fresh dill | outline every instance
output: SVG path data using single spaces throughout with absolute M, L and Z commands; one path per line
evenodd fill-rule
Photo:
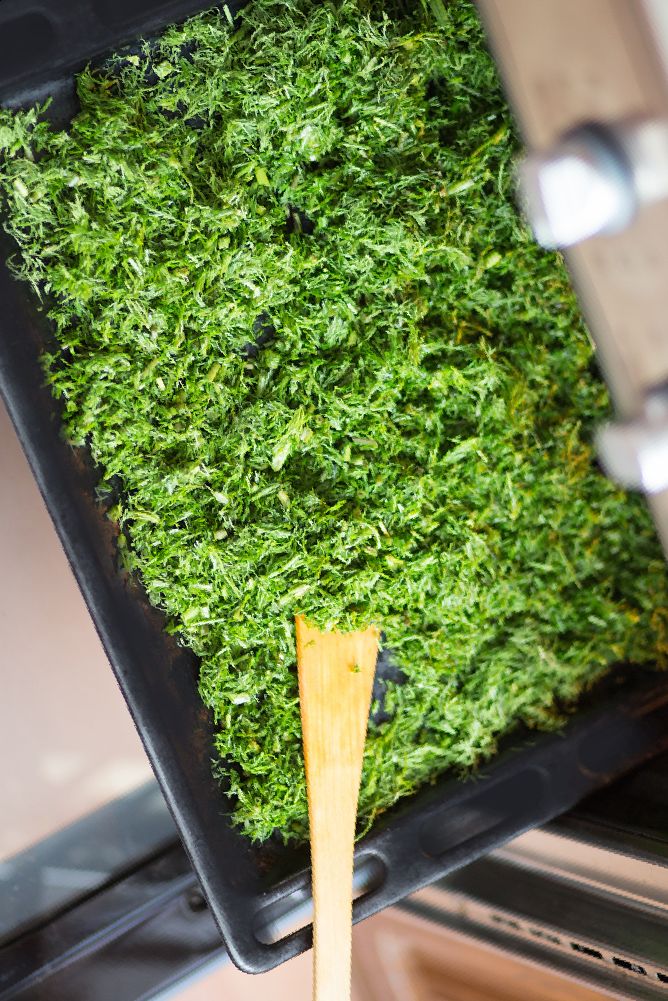
M 52 129 L 40 111 L 0 111 L 0 191 L 8 230 L 19 246 L 15 269 L 42 296 L 58 344 L 43 359 L 72 444 L 87 445 L 103 473 L 100 494 L 119 497 L 108 514 L 120 525 L 120 551 L 176 634 L 201 657 L 200 693 L 217 720 L 218 771 L 235 797 L 237 821 L 252 838 L 305 836 L 306 818 L 293 626 L 295 613 L 342 629 L 377 623 L 404 681 L 387 683 L 382 721 L 370 727 L 360 804 L 362 824 L 444 770 L 472 768 L 492 754 L 499 737 L 521 722 L 540 727 L 559 725 L 560 711 L 616 661 L 662 662 L 666 651 L 666 579 L 663 561 L 644 505 L 616 490 L 594 467 L 588 439 L 609 406 L 563 265 L 534 246 L 512 206 L 513 129 L 474 10 L 467 0 L 426 4 L 371 0 L 252 0 L 235 23 L 224 11 L 204 14 L 78 78 L 80 112 L 65 132 Z

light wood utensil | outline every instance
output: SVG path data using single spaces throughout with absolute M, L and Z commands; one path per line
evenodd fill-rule
M 352 898 L 353 851 L 361 770 L 373 681 L 378 651 L 379 631 L 373 626 L 360 633 L 321 632 L 299 616 L 295 619 L 300 698 L 309 810 L 314 911 L 313 1001 L 349 1001 L 351 986 Z

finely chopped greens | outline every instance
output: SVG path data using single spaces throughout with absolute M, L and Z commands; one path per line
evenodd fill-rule
M 58 345 L 43 359 L 72 443 L 88 445 L 103 474 L 100 491 L 121 497 L 108 513 L 121 526 L 120 550 L 178 636 L 201 657 L 201 695 L 218 722 L 218 768 L 236 800 L 236 820 L 252 838 L 304 836 L 306 820 L 293 630 L 295 612 L 342 629 L 378 622 L 405 683 L 387 685 L 383 722 L 370 727 L 360 806 L 362 823 L 446 768 L 470 768 L 493 752 L 498 738 L 518 723 L 555 726 L 558 705 L 572 700 L 614 661 L 662 661 L 666 650 L 666 581 L 662 559 L 644 505 L 619 493 L 593 468 L 589 434 L 608 406 L 562 265 L 535 247 L 518 222 L 510 194 L 514 142 L 507 110 L 473 8 L 464 0 L 433 6 L 372 0 L 253 0 L 233 26 L 228 11 L 208 13 L 167 31 L 162 40 L 79 76 L 80 112 L 66 132 L 52 130 L 36 112 L 0 112 L 0 185 L 7 211 L 6 225 L 21 249 L 16 269 L 44 298 Z

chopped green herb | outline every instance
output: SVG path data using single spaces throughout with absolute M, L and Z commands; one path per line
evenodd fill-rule
M 294 613 L 344 629 L 378 623 L 406 682 L 387 684 L 383 723 L 371 725 L 359 811 L 362 824 L 445 769 L 471 769 L 494 752 L 497 740 L 521 721 L 540 728 L 559 725 L 560 711 L 617 660 L 665 662 L 667 575 L 644 504 L 619 492 L 595 470 L 588 441 L 609 406 L 561 261 L 535 248 L 512 207 L 511 174 L 517 143 L 473 7 L 465 0 L 405 4 L 399 0 L 252 0 L 237 23 L 225 7 L 168 30 L 157 43 L 79 76 L 80 112 L 65 133 L 51 129 L 39 111 L 0 111 L 0 188 L 8 229 L 21 248 L 14 267 L 44 299 L 58 345 L 43 360 L 71 442 L 88 446 L 104 474 L 100 493 L 114 493 L 122 557 L 169 619 L 169 628 L 201 657 L 201 694 L 217 720 L 219 765 L 236 801 L 236 820 L 252 838 L 305 836 L 306 818 L 293 626 Z

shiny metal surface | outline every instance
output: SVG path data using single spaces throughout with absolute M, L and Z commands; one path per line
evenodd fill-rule
M 631 223 L 640 207 L 658 202 L 668 196 L 668 120 L 662 118 L 625 120 L 579 126 L 566 134 L 549 149 L 529 152 L 519 169 L 520 196 L 537 241 L 547 248 L 568 247 L 595 236 L 621 231 Z
M 115 800 L 12 856 L 0 861 L 0 945 L 36 922 L 43 922 L 73 901 L 109 885 L 115 878 L 142 863 L 175 842 L 178 835 L 157 783 L 152 779 L 142 787 Z
M 549 150 L 530 153 L 519 167 L 519 190 L 522 207 L 537 241 L 545 248 L 567 247 L 599 234 L 615 232 L 626 227 L 635 214 L 637 203 L 632 171 L 621 151 L 599 129 L 584 127 L 565 136 Z
M 600 428 L 596 436 L 596 448 L 603 467 L 609 477 L 625 487 L 649 493 L 658 493 L 668 488 L 668 389 L 662 388 L 649 394 L 644 403 L 641 414 L 635 419 L 610 423 Z
M 405 905 L 435 920 L 578 976 L 583 982 L 607 990 L 613 998 L 639 999 L 668 997 L 668 868 L 665 863 L 665 846 L 632 831 L 610 830 L 587 821 L 576 836 L 570 828 L 579 826 L 577 816 L 573 824 L 558 822 L 546 829 L 530 831 L 484 859 L 415 894 Z
M 662 860 L 637 857 L 628 852 L 618 851 L 563 834 L 548 828 L 528 832 L 494 853 L 494 858 L 579 887 L 586 893 L 594 892 L 614 895 L 618 899 L 628 901 L 629 907 L 641 907 L 664 913 L 668 918 L 668 868 Z
M 199 970 L 225 958 L 219 932 L 198 888 L 197 881 L 181 846 L 177 843 L 108 886 L 0 948 L 0 1001 L 146 1001 Z

